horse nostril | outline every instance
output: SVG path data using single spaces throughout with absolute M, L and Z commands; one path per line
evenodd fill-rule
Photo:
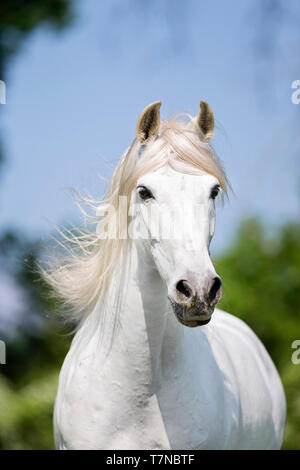
M 193 292 L 191 288 L 186 280 L 180 280 L 176 285 L 176 290 L 186 298 L 190 298 L 192 296 Z
M 212 286 L 209 292 L 209 300 L 210 302 L 214 301 L 218 292 L 222 285 L 222 282 L 220 278 L 219 277 L 215 277 L 217 278 L 214 278 Z

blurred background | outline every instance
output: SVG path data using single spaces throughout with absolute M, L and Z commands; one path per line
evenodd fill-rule
M 224 165 L 234 191 L 224 207 L 218 207 L 216 234 L 211 248 L 217 270 L 224 280 L 224 292 L 221 307 L 246 321 L 265 344 L 278 369 L 284 384 L 288 406 L 287 424 L 283 448 L 300 450 L 300 366 L 292 363 L 292 342 L 300 337 L 300 235 L 299 212 L 300 190 L 300 105 L 292 102 L 292 83 L 300 78 L 299 42 L 300 38 L 300 5 L 298 0 L 225 0 L 188 0 L 184 2 L 169 0 L 105 0 L 101 1 L 33 0 L 2 0 L 0 6 L 0 79 L 6 82 L 6 104 L 0 104 L 0 339 L 6 343 L 6 364 L 0 365 L 0 449 L 53 449 L 52 412 L 59 371 L 71 340 L 68 330 L 57 317 L 58 304 L 37 274 L 36 265 L 52 242 L 55 226 L 81 225 L 83 221 L 66 188 L 72 186 L 84 194 L 100 199 L 107 185 L 100 176 L 109 177 L 120 156 L 135 136 L 136 121 L 141 110 L 152 101 L 162 100 L 162 119 L 181 111 L 197 114 L 200 99 L 206 99 L 215 113 L 217 128 L 212 142 Z

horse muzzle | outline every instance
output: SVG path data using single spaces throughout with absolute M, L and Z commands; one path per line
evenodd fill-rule
M 215 307 L 221 298 L 222 294 L 222 283 L 221 278 L 214 273 L 214 276 L 209 276 L 200 284 L 196 277 L 192 275 L 180 280 L 175 283 L 175 288 L 173 288 L 169 294 L 169 299 L 177 319 L 184 325 L 190 327 L 202 326 L 209 323 Z

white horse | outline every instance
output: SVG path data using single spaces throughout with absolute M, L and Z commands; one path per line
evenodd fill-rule
M 238 318 L 215 308 L 221 296 L 222 283 L 210 259 L 209 245 L 214 232 L 215 216 L 214 200 L 219 193 L 224 194 L 228 185 L 226 176 L 209 142 L 214 126 L 213 114 L 207 103 L 202 100 L 197 118 L 160 121 L 160 101 L 149 105 L 140 116 L 137 127 L 137 137 L 123 156 L 113 175 L 98 226 L 92 235 L 73 237 L 83 252 L 74 251 L 68 259 L 48 272 L 47 278 L 81 321 L 61 371 L 54 415 L 56 446 L 61 449 L 278 449 L 282 444 L 286 411 L 284 391 L 276 369 L 264 346 L 249 327 Z M 181 228 L 188 228 L 182 236 L 177 236 Z M 120 196 L 131 201 L 128 208 Z M 174 229 L 175 236 L 168 235 L 170 228 Z

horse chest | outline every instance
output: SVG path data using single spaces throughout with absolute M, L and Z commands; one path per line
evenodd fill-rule
M 154 393 L 149 393 L 149 385 L 145 371 L 136 370 L 133 376 L 122 373 L 122 365 L 115 362 L 112 368 L 109 363 L 100 374 L 98 367 L 88 361 L 81 361 L 75 366 L 68 365 L 68 371 L 62 384 L 63 396 L 57 398 L 60 405 L 57 415 L 61 442 L 69 448 L 80 449 L 162 449 L 171 448 L 175 449 L 222 448 L 228 439 L 228 419 L 224 413 L 226 397 L 220 387 L 205 377 L 195 381 L 187 374 L 172 374 L 159 383 Z M 201 385 L 202 379 L 205 386 Z

